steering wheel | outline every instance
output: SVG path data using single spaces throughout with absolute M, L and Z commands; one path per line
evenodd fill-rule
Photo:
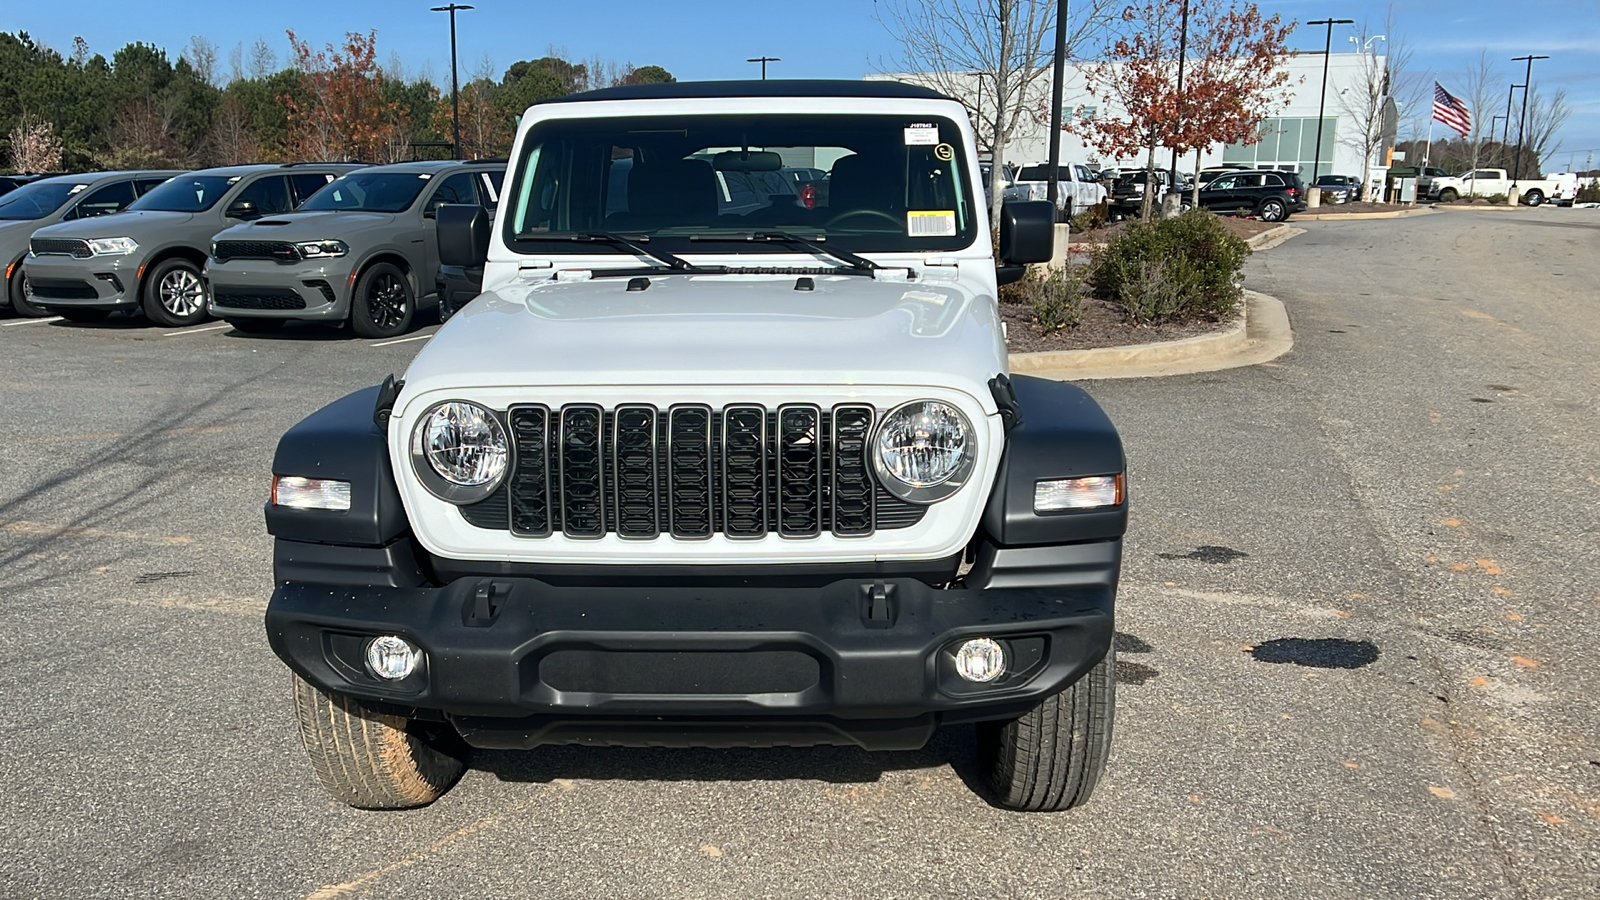
M 870 216 L 881 218 L 888 221 L 898 229 L 903 227 L 902 221 L 896 217 L 880 210 L 870 209 L 854 209 L 842 213 L 826 222 L 825 227 L 831 230 L 839 223 L 851 218 L 857 217 Z

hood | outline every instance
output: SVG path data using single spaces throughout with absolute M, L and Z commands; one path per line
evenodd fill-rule
M 416 358 L 406 375 L 407 392 L 480 386 L 805 384 L 916 385 L 956 387 L 990 406 L 988 379 L 1007 370 L 1005 348 L 994 298 L 973 295 L 956 283 L 892 283 L 854 276 L 813 276 L 814 291 L 795 290 L 796 276 L 654 275 L 648 290 L 628 291 L 629 278 L 605 278 L 578 282 L 520 279 L 484 296 L 452 317 Z
M 216 235 L 214 240 L 262 240 L 303 241 L 337 239 L 364 230 L 392 226 L 397 214 L 374 212 L 344 211 L 311 211 L 279 214 L 227 228 Z
M 123 236 L 132 237 L 136 239 L 155 230 L 167 229 L 187 223 L 195 218 L 195 213 L 164 211 L 125 211 L 117 213 L 55 224 L 36 230 L 33 235 L 42 238 L 69 239 L 90 239 Z

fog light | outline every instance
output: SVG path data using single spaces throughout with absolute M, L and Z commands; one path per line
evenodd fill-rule
M 368 643 L 366 651 L 366 662 L 369 669 L 373 674 L 385 680 L 396 681 L 406 678 L 415 670 L 419 655 L 417 648 L 398 636 L 387 635 L 374 638 Z
M 981 683 L 993 681 L 1005 672 L 1005 651 L 998 642 L 988 638 L 978 638 L 967 641 L 960 646 L 956 653 L 956 666 L 958 674 L 967 681 Z

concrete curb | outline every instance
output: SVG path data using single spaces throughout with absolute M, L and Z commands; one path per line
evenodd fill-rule
M 1009 354 L 1011 372 L 1063 380 L 1089 380 L 1161 376 L 1197 373 L 1259 364 L 1279 357 L 1293 347 L 1292 328 L 1282 302 L 1267 295 L 1245 289 L 1243 309 L 1236 321 L 1221 331 L 1180 340 L 1116 347 Z
M 1295 219 L 1310 221 L 1374 219 L 1385 219 L 1427 214 L 1432 212 L 1433 207 L 1418 207 L 1420 208 L 1378 212 L 1301 214 L 1296 214 Z
M 1544 203 L 1537 207 L 1531 207 L 1524 204 L 1507 204 L 1493 205 L 1489 204 L 1479 205 L 1466 205 L 1438 204 L 1431 207 L 1431 209 L 1440 210 L 1477 212 L 1506 211 L 1529 211 L 1555 205 L 1551 203 Z

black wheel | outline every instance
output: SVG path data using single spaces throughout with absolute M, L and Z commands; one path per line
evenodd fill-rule
M 20 262 L 11 273 L 11 281 L 6 286 L 6 293 L 11 297 L 11 311 L 24 318 L 35 319 L 50 315 L 50 311 L 34 304 L 28 297 L 28 273 L 24 271 Z
M 988 772 L 996 803 L 1004 808 L 1027 811 L 1061 811 L 1087 803 L 1105 766 L 1111 742 L 1114 714 L 1114 681 L 1115 651 L 1112 647 L 1101 662 L 1068 689 L 1045 700 L 1015 721 L 980 723 L 977 735 L 981 766 Z
M 1454 189 L 1447 188 L 1440 191 L 1438 199 L 1442 202 L 1452 202 L 1460 198 L 1460 193 Z
M 170 327 L 183 327 L 197 324 L 207 319 L 206 299 L 199 266 L 185 258 L 169 258 L 156 265 L 147 273 L 142 286 L 142 308 L 147 317 L 159 325 Z
M 1530 207 L 1536 207 L 1541 205 L 1544 201 L 1544 196 L 1540 190 L 1531 190 L 1524 194 L 1523 200 L 1526 205 Z
M 349 698 L 326 694 L 294 675 L 293 695 L 299 731 L 315 776 L 330 795 L 353 807 L 365 809 L 402 809 L 427 805 L 447 791 L 465 770 L 464 755 L 442 732 L 430 735 L 416 722 L 402 717 L 378 713 Z
M 228 324 L 241 333 L 252 334 L 268 334 L 277 332 L 282 328 L 287 320 L 275 318 L 239 318 L 235 319 L 224 319 Z
M 410 285 L 401 269 L 390 263 L 378 262 L 369 267 L 357 282 L 351 313 L 351 325 L 357 335 L 364 338 L 381 338 L 397 336 L 408 330 L 415 314 L 415 303 Z
M 111 315 L 111 309 L 75 309 L 71 307 L 58 308 L 60 309 L 47 310 L 45 314 L 54 313 L 69 322 L 104 322 L 107 316 Z
M 1278 199 L 1268 199 L 1263 201 L 1258 210 L 1258 216 L 1262 221 L 1271 222 L 1283 221 L 1286 217 L 1286 206 Z

